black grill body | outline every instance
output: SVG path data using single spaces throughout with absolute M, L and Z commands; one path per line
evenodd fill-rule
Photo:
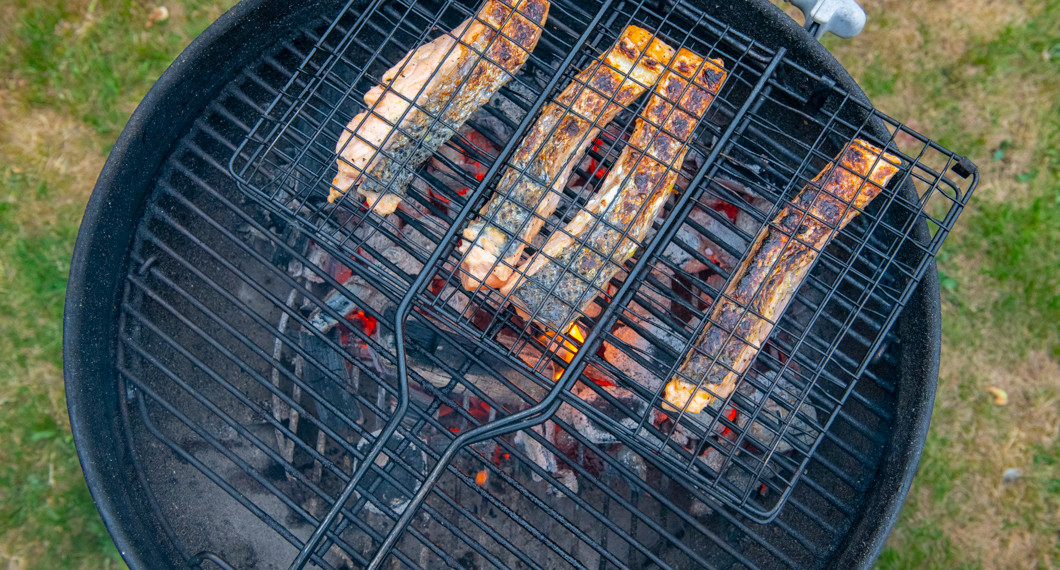
M 210 303 L 196 305 L 207 282 L 219 283 L 213 298 L 261 299 L 284 292 L 276 254 L 292 249 L 292 235 L 264 236 L 267 247 L 244 249 L 244 245 L 262 237 L 231 233 L 235 226 L 267 227 L 260 210 L 244 206 L 226 170 L 226 161 L 270 98 L 267 88 L 246 99 L 223 89 L 246 69 L 275 70 L 274 82 L 299 61 L 274 55 L 278 38 L 292 38 L 317 25 L 338 6 L 312 2 L 292 10 L 284 2 L 244 1 L 203 34 L 162 77 L 134 115 L 111 154 L 91 200 L 79 237 L 69 283 L 64 344 L 70 417 L 87 481 L 109 529 L 131 567 L 157 568 L 194 566 L 281 567 L 288 565 L 328 502 L 306 490 L 316 485 L 323 495 L 336 492 L 308 476 L 269 468 L 277 459 L 231 447 L 236 440 L 261 450 L 273 446 L 272 431 L 255 430 L 269 415 L 269 393 L 248 391 L 243 402 L 225 385 L 255 372 L 232 364 L 211 364 L 212 391 L 197 390 L 200 400 L 180 388 L 180 378 L 203 374 L 197 355 L 235 350 L 231 332 L 263 327 L 252 312 L 223 311 Z M 531 564 L 615 566 L 818 567 L 865 567 L 875 558 L 908 489 L 926 432 L 937 374 L 939 339 L 937 279 L 932 265 L 897 322 L 885 356 L 872 365 L 828 433 L 784 509 L 770 524 L 757 524 L 719 508 L 706 522 L 685 515 L 686 505 L 656 503 L 628 489 L 612 500 L 616 512 L 588 514 L 567 503 L 563 521 L 586 521 L 592 528 L 553 527 L 558 538 Z M 804 67 L 839 80 L 847 91 L 861 95 L 855 84 L 823 48 L 767 2 L 702 5 L 718 19 L 755 34 L 756 41 L 773 48 L 782 47 Z M 470 566 L 482 559 L 497 565 L 518 565 L 537 539 L 530 533 L 511 546 L 500 543 L 520 537 L 489 537 L 507 557 L 491 559 L 466 546 L 467 536 L 424 549 L 425 561 L 397 558 L 405 564 Z M 236 260 L 242 270 L 254 265 L 277 282 L 262 281 L 248 294 L 220 279 L 222 260 Z M 606 516 L 620 522 L 632 512 L 642 513 L 646 522 L 623 539 L 600 524 Z M 208 406 L 228 403 L 242 414 L 220 419 Z M 471 516 L 494 517 L 500 506 L 483 501 Z M 318 555 L 311 561 L 325 567 L 341 567 L 344 559 Z M 310 412 L 321 430 L 334 428 L 320 409 Z M 186 355 L 166 343 L 181 328 Z M 466 508 L 459 481 L 452 481 L 454 502 Z M 359 565 L 357 545 L 346 544 L 349 565 Z M 294 458 L 312 466 L 312 445 Z M 342 543 L 344 530 L 333 530 L 325 539 Z M 151 359 L 162 359 L 150 374 L 130 363 L 152 366 Z M 615 552 L 613 561 L 599 555 L 600 547 Z M 228 471 L 218 471 L 218 457 L 231 464 Z M 402 542 L 397 549 L 406 556 L 415 549 Z M 242 360 L 269 355 L 232 353 Z M 529 521 L 548 536 L 544 521 Z M 413 523 L 412 534 L 432 532 Z

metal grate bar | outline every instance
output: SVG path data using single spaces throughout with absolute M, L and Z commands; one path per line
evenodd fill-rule
M 255 443 L 262 451 L 306 485 L 323 499 L 330 501 L 330 497 L 306 479 L 299 471 L 288 465 L 258 439 L 241 428 L 238 422 L 219 410 L 216 405 L 204 399 L 199 392 L 190 387 L 170 370 L 159 364 L 138 345 L 129 345 L 143 358 L 154 364 L 177 384 L 248 439 Z M 215 371 L 190 353 L 180 344 L 160 330 L 148 319 L 130 307 L 128 313 L 166 342 L 172 348 L 191 362 L 246 405 L 263 417 L 269 417 L 261 409 L 256 407 L 237 391 Z M 149 289 L 140 281 L 129 278 L 135 286 L 161 305 L 171 314 L 200 337 L 209 342 L 211 346 L 245 370 L 254 370 L 251 366 L 237 357 L 168 304 L 162 301 L 157 293 Z M 301 445 L 305 451 L 340 478 L 345 478 L 344 474 L 331 462 L 300 442 L 296 436 L 280 426 L 275 426 Z M 258 381 L 267 388 L 271 386 L 265 379 L 258 377 Z M 221 319 L 211 314 L 213 321 L 218 324 L 224 324 Z M 342 438 L 332 434 L 335 441 L 341 444 L 345 443 Z M 316 427 L 327 431 L 327 426 L 318 423 Z M 350 449 L 349 453 L 356 454 L 356 450 Z M 157 272 L 153 271 L 154 276 L 158 277 Z M 256 476 L 255 472 L 247 475 Z
M 223 327 L 227 327 L 229 331 L 235 335 L 239 335 L 221 319 L 215 315 L 214 315 L 206 308 L 201 306 L 201 304 L 197 304 L 197 308 L 211 315 L 215 323 Z M 185 352 L 178 344 L 174 343 L 171 339 L 167 339 L 174 348 L 183 352 Z M 220 382 L 224 382 L 215 372 L 210 375 L 216 380 Z M 322 458 L 318 456 L 315 458 L 325 464 L 325 466 L 329 466 L 329 462 Z M 228 352 L 214 342 L 210 343 L 216 348 L 224 352 Z M 205 338 L 210 338 L 204 335 L 206 334 L 196 327 L 196 332 Z M 259 378 L 259 382 L 268 387 L 268 382 L 263 379 Z M 167 306 L 167 309 L 176 316 L 181 317 L 177 314 L 176 314 L 172 308 Z M 240 366 L 248 370 L 252 368 L 244 363 Z M 134 279 L 133 282 L 138 285 L 142 287 L 142 283 L 139 281 Z M 183 318 L 181 320 L 190 327 L 194 327 Z M 312 454 L 316 452 L 310 448 L 306 448 L 306 450 Z M 332 435 L 338 442 L 342 443 L 342 440 L 336 436 Z M 151 270 L 152 274 L 158 277 L 156 270 Z M 226 355 L 234 359 L 235 357 L 229 353 Z M 350 513 L 345 513 L 345 515 L 348 519 L 350 517 Z M 337 475 L 344 478 L 341 473 L 336 472 Z M 320 425 L 321 429 L 326 429 L 326 426 Z M 194 268 L 187 266 L 185 267 L 190 270 Z M 135 315 L 142 319 L 143 317 L 138 314 Z M 249 344 L 249 341 L 246 341 L 245 337 L 242 339 Z M 152 298 L 157 298 L 157 296 L 153 294 Z M 293 434 L 288 434 L 289 437 L 293 437 Z M 355 453 L 351 448 L 350 452 Z M 194 300 L 189 298 L 189 301 L 194 301 Z M 278 363 L 274 363 L 274 365 L 278 365 Z M 321 495 L 327 499 L 328 497 Z M 147 292 L 150 294 L 150 291 Z
M 425 24 L 474 14 L 473 1 L 377 1 L 360 13 L 352 1 L 338 17 L 281 46 L 229 87 L 181 144 L 148 208 L 134 258 L 146 271 L 129 277 L 130 296 L 122 307 L 131 330 L 123 381 L 144 383 L 167 398 L 135 365 L 160 350 L 187 355 L 224 391 L 190 394 L 190 401 L 218 409 L 223 421 L 324 504 L 309 508 L 287 493 L 292 514 L 330 510 L 301 547 L 295 566 L 341 554 L 359 566 L 509 565 L 634 566 L 633 558 L 654 566 L 759 567 L 767 555 L 775 566 L 802 567 L 825 562 L 857 512 L 865 481 L 872 478 L 892 411 L 891 353 L 903 346 L 889 330 L 976 182 L 948 180 L 958 158 L 839 90 L 812 82 L 821 79 L 678 0 L 651 3 L 617 0 L 606 12 L 559 0 L 531 62 L 501 93 L 517 117 L 488 105 L 417 176 L 426 186 L 408 193 L 405 207 L 388 218 L 370 214 L 349 199 L 326 211 L 307 199 L 333 166 L 332 136 L 359 104 L 340 106 L 320 92 L 351 101 L 387 66 L 428 37 Z M 461 260 L 450 249 L 474 207 L 484 199 L 535 114 L 572 71 L 601 52 L 628 21 L 659 31 L 670 43 L 725 60 L 730 77 L 704 121 L 678 185 L 681 200 L 654 223 L 655 238 L 614 277 L 593 310 L 578 321 L 589 333 L 572 360 L 559 357 L 566 334 L 542 341 L 542 329 L 518 320 L 502 295 L 486 290 L 468 296 L 452 285 Z M 732 273 L 728 257 L 740 259 L 756 233 L 850 138 L 865 137 L 870 120 L 887 127 L 891 140 L 874 140 L 902 158 L 904 170 L 883 196 L 832 242 L 734 393 L 715 411 L 696 418 L 666 410 L 646 374 L 665 381 L 693 342 Z M 563 188 L 556 221 L 545 222 L 545 239 L 581 208 L 593 188 L 594 163 L 612 168 L 635 108 L 601 132 L 602 144 L 573 169 L 588 184 Z M 343 404 L 304 379 L 292 360 L 333 385 L 345 380 L 299 341 L 305 336 L 356 371 L 362 386 Z M 622 449 L 645 460 L 648 477 L 616 458 L 614 444 L 600 444 L 554 413 L 562 404 L 578 418 L 620 437 Z M 226 407 L 231 398 L 313 463 L 323 480 L 291 461 Z M 320 452 L 309 436 L 278 419 L 239 381 L 285 405 L 336 451 Z M 529 450 L 498 435 L 516 429 L 575 476 L 581 491 L 532 457 Z M 658 478 L 714 510 L 709 523 L 658 488 Z M 720 473 L 692 469 L 708 447 L 724 459 Z M 170 314 L 201 347 L 150 323 Z M 544 422 L 576 444 L 574 450 L 525 426 Z M 377 496 L 385 485 L 413 501 L 401 511 Z M 168 365 L 157 381 L 180 387 L 180 365 Z M 627 418 L 640 423 L 645 440 L 624 441 Z M 923 244 L 911 238 L 922 219 L 930 222 L 934 235 Z M 352 309 L 373 322 L 374 334 L 346 321 Z M 512 357 L 530 347 L 541 354 L 539 367 Z M 228 495 L 253 503 L 236 481 L 226 481 Z M 231 170 L 252 202 L 242 202 L 225 173 Z M 164 425 L 155 425 L 151 435 L 180 447 Z M 489 445 L 512 458 L 508 468 L 492 462 Z M 942 216 L 926 207 L 934 195 L 949 201 Z M 479 307 L 490 324 L 484 327 L 459 306 Z M 321 318 L 342 326 L 342 335 L 313 327 Z M 603 357 L 604 349 L 621 352 L 635 368 Z M 404 458 L 409 449 L 422 449 L 425 468 Z M 678 256 L 695 259 L 706 271 L 687 271 Z M 373 301 L 349 285 L 354 277 L 370 288 Z M 349 438 L 321 416 L 324 411 L 341 420 Z M 153 345 L 138 336 L 160 333 L 169 340 Z M 471 160 L 486 168 L 481 179 L 466 169 Z M 391 259 L 386 248 L 400 249 L 411 263 Z M 228 362 L 250 375 L 229 380 Z M 482 517 L 478 504 L 497 510 L 498 520 Z M 498 487 L 477 485 L 476 467 Z M 346 336 L 378 361 L 356 355 Z M 367 413 L 375 427 L 350 421 Z M 901 132 L 924 144 L 909 149 Z M 711 242 L 716 260 L 695 239 Z M 622 482 L 614 488 L 596 469 Z M 424 525 L 405 526 L 418 513 Z M 737 212 L 714 209 L 719 200 Z M 552 69 L 545 83 L 534 75 Z
M 538 404 L 477 431 L 464 433 L 451 444 L 431 475 L 427 478 L 425 486 L 418 491 L 406 513 L 399 519 L 369 567 L 378 567 L 401 533 L 411 521 L 412 515 L 426 496 L 429 489 L 459 446 L 463 446 L 494 437 L 510 431 L 526 428 L 541 422 L 554 413 L 560 402 L 558 398 L 581 373 L 585 356 L 595 349 L 597 338 L 603 339 L 602 326 L 590 332 L 584 343 L 586 348 L 575 355 L 561 378 L 556 380 L 556 387 Z M 654 250 L 669 239 L 664 238 L 649 245 L 643 257 L 638 261 L 629 278 L 615 296 L 617 302 L 607 308 L 601 318 L 602 322 L 607 323 L 634 288 L 634 284 L 646 268 Z M 731 126 L 722 136 L 717 145 L 693 179 L 691 185 L 697 184 L 707 175 L 726 140 L 731 137 L 735 129 Z M 767 68 L 748 101 L 736 115 L 737 122 L 749 107 L 750 101 L 779 63 L 784 53 L 782 48 L 775 59 Z M 419 286 L 414 286 L 403 301 L 398 311 L 399 319 L 396 331 L 400 333 L 403 310 L 410 310 L 412 301 L 430 274 L 422 273 Z M 671 227 L 676 230 L 675 218 L 671 217 L 664 224 L 661 234 L 666 235 Z M 690 194 L 685 193 L 678 200 L 675 210 L 679 210 L 690 201 Z M 454 225 L 443 242 L 448 244 L 460 226 Z M 440 247 L 433 257 L 435 262 L 445 253 Z M 397 334 L 398 350 L 401 355 L 401 335 Z M 466 218 L 469 208 L 465 207 L 459 219 Z M 484 185 L 475 192 L 485 190 Z M 403 367 L 399 358 L 399 371 Z
M 146 408 L 146 403 L 142 398 L 138 398 L 138 405 L 144 425 L 157 439 L 165 444 L 175 453 L 194 466 L 215 484 L 226 491 L 231 497 L 253 513 L 287 541 L 296 547 L 302 542 L 290 532 L 285 525 L 281 524 L 252 502 L 247 499 L 227 481 L 193 455 L 186 452 L 180 445 L 173 441 L 155 427 Z M 197 423 L 188 419 L 178 410 L 169 405 L 165 400 L 158 398 L 145 386 L 133 383 L 136 389 L 156 401 L 171 414 L 179 419 L 189 428 L 196 431 L 200 437 L 209 442 L 211 438 Z M 313 561 L 325 568 L 331 568 L 322 559 L 317 558 Z M 122 378 L 128 381 L 133 382 L 130 374 L 122 373 Z

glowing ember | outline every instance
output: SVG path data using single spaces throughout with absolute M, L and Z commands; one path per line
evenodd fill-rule
M 564 338 L 560 343 L 556 350 L 556 354 L 566 362 L 570 363 L 579 348 Z M 572 323 L 564 333 L 565 337 L 576 340 L 579 344 L 584 344 L 586 336 L 584 332 L 576 323 Z M 554 380 L 558 381 L 565 369 L 557 369 L 554 376 Z M 546 337 L 542 340 L 547 341 L 555 335 L 550 332 L 546 332 Z
M 481 470 L 476 473 L 475 480 L 476 486 L 483 487 L 486 483 L 488 479 L 488 472 L 485 470 Z
M 730 408 L 726 416 L 731 422 L 735 422 L 737 417 L 737 410 L 734 408 Z M 722 432 L 722 437 L 729 438 L 735 432 L 727 426 L 725 426 Z
M 438 276 L 432 277 L 431 284 L 429 289 L 432 294 L 437 295 L 442 291 L 445 285 L 445 279 Z
M 377 322 L 375 318 L 361 311 L 358 311 L 347 316 L 347 320 L 352 323 L 359 324 L 359 328 L 368 336 L 371 336 L 375 331 L 377 326 Z
M 729 218 L 731 222 L 735 223 L 739 213 L 739 209 L 734 205 L 728 202 L 718 200 L 712 207 L 716 211 L 723 213 Z
M 357 311 L 346 316 L 346 320 L 352 327 L 348 328 L 343 327 L 340 329 L 341 333 L 340 337 L 342 344 L 351 344 L 354 340 L 354 335 L 351 328 L 355 328 L 360 331 L 366 336 L 371 337 L 377 328 L 377 320 L 373 317 L 361 311 Z M 367 346 L 367 343 L 361 341 L 361 346 Z
M 585 169 L 591 177 L 602 178 L 607 174 L 607 170 L 601 163 L 591 156 L 588 156 Z M 591 148 L 592 152 L 599 153 L 601 146 L 605 143 L 598 138 L 594 140 Z

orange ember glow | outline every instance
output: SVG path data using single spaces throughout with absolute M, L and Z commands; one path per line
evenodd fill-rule
M 734 205 L 728 202 L 720 201 L 713 206 L 714 210 L 724 213 L 732 222 L 736 222 L 738 217 L 739 209 Z
M 366 335 L 371 336 L 375 331 L 377 324 L 376 318 L 366 314 L 362 311 L 358 311 L 346 318 L 351 321 L 358 320 L 361 322 L 361 329 Z
M 475 480 L 476 486 L 483 487 L 486 483 L 488 479 L 488 472 L 485 470 L 481 470 L 476 473 Z
M 576 325 L 577 324 L 572 324 L 568 331 L 569 335 L 580 343 L 584 343 L 586 337 L 585 336 L 581 328 Z
M 730 408 L 726 416 L 731 422 L 735 422 L 738 414 L 736 408 Z M 734 433 L 732 429 L 727 426 L 723 426 L 722 437 L 728 437 Z
M 567 363 L 571 362 L 579 348 L 568 340 L 563 339 L 555 353 L 562 358 Z M 568 338 L 575 340 L 580 344 L 584 344 L 586 336 L 584 331 L 576 323 L 572 323 L 563 334 Z M 554 380 L 558 381 L 562 375 L 565 369 L 557 369 L 554 376 Z M 550 332 L 546 332 L 547 337 L 550 338 L 555 335 Z

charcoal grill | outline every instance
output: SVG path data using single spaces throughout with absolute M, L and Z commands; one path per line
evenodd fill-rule
M 136 112 L 108 160 L 86 214 L 72 269 L 64 341 L 71 421 L 86 477 L 109 530 L 131 567 L 638 567 L 846 567 L 867 565 L 876 557 L 911 480 L 929 419 L 938 359 L 938 292 L 933 257 L 977 182 L 975 166 L 872 108 L 850 78 L 807 33 L 767 3 L 553 2 L 546 31 L 526 68 L 423 168 L 398 214 L 380 218 L 349 197 L 330 207 L 324 200 L 336 137 L 377 77 L 412 47 L 474 13 L 473 2 L 310 2 L 293 10 L 278 1 L 245 1 L 211 27 L 162 78 Z M 730 77 L 702 122 L 674 200 L 639 253 L 578 319 L 579 332 L 548 332 L 514 315 L 504 298 L 492 290 L 462 291 L 455 237 L 488 194 L 497 173 L 538 109 L 629 22 L 657 31 L 668 43 L 724 60 Z M 737 391 L 709 411 L 693 415 L 664 406 L 658 391 L 702 328 L 710 305 L 758 229 L 855 136 L 868 139 L 903 158 L 901 175 L 827 248 Z M 635 108 L 606 128 L 567 188 L 549 233 L 574 213 L 592 191 L 597 168 L 608 168 L 623 146 Z

